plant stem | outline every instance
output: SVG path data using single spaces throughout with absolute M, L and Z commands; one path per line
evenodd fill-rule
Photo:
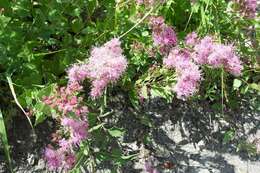
M 28 115 L 19 102 L 16 95 L 13 85 L 13 83 L 10 76 L 8 76 L 6 77 L 10 88 L 12 94 L 16 104 L 17 104 L 17 105 L 22 111 L 25 115 L 28 120 L 29 123 L 32 129 L 32 134 L 33 132 L 34 139 L 36 139 L 36 135 L 34 129 L 34 128 L 30 119 Z
M 53 54 L 67 50 L 65 49 L 60 49 L 62 50 L 52 51 L 53 52 L 39 53 L 33 55 L 35 56 L 43 56 Z
M 120 39 L 126 35 L 130 32 L 135 28 L 149 16 L 155 8 L 153 6 L 140 20 L 127 31 L 120 36 L 119 35 L 119 39 Z
M 224 70 L 222 67 L 221 72 L 221 105 L 222 115 L 224 115 Z

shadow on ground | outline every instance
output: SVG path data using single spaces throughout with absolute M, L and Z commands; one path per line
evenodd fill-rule
M 122 173 L 139 173 L 143 171 L 144 165 L 144 160 L 150 157 L 154 158 L 154 166 L 163 173 L 211 173 L 240 173 L 244 172 L 253 173 L 260 172 L 260 162 L 259 155 L 252 156 L 248 154 L 247 149 L 242 147 L 240 151 L 237 151 L 239 144 L 246 141 L 252 141 L 260 137 L 260 117 L 259 110 L 250 103 L 251 98 L 241 98 L 240 105 L 235 109 L 230 110 L 224 107 L 224 112 L 213 110 L 210 102 L 185 102 L 177 100 L 170 104 L 164 100 L 159 98 L 153 99 L 150 102 L 144 103 L 142 109 L 138 111 L 132 109 L 124 96 L 118 95 L 115 100 L 109 103 L 109 109 L 114 110 L 113 116 L 106 119 L 108 124 L 117 126 L 126 129 L 126 133 L 120 142 L 126 154 L 141 153 L 143 148 L 147 153 L 145 156 L 129 162 L 121 170 Z M 32 132 L 28 123 L 25 118 L 18 117 L 13 120 L 12 128 L 8 131 L 11 147 L 12 145 L 12 155 L 15 166 L 15 172 L 19 173 L 36 172 L 44 172 L 45 168 L 44 162 L 41 158 L 42 149 L 49 143 L 51 134 L 55 125 L 52 121 L 46 121 L 36 127 L 37 140 L 33 140 Z M 98 172 L 109 173 L 113 166 L 112 162 L 108 161 L 98 166 Z M 227 131 L 235 131 L 233 139 L 225 143 L 223 140 Z M 114 143 L 108 148 L 116 148 L 119 146 Z M 1 171 L 6 172 L 6 169 L 1 169 Z
M 141 148 L 142 144 L 149 151 L 149 155 L 155 159 L 155 166 L 162 172 L 194 173 L 203 172 L 225 173 L 242 172 L 246 172 L 251 173 L 260 172 L 260 162 L 259 155 L 252 155 L 251 150 L 244 147 L 240 144 L 246 143 L 251 144 L 247 147 L 255 146 L 252 144 L 252 140 L 260 138 L 260 116 L 258 108 L 249 103 L 251 98 L 243 98 L 236 109 L 231 109 L 224 108 L 223 112 L 218 110 L 214 110 L 209 102 L 188 102 L 178 101 L 168 104 L 162 99 L 156 98 L 143 105 L 142 111 L 136 112 L 126 106 L 121 113 L 118 113 L 118 119 L 116 124 L 120 124 L 123 128 L 128 129 L 123 142 L 128 144 L 133 148 Z M 129 164 L 121 171 L 125 173 L 141 172 L 144 166 L 142 161 L 138 160 Z M 234 131 L 234 135 L 230 141 L 224 141 L 227 132 Z M 164 164 L 171 163 L 170 169 Z M 140 122 L 144 119 L 150 119 L 144 123 Z M 149 122 L 152 126 L 148 127 Z

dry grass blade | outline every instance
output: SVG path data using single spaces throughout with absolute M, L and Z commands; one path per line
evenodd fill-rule
M 12 81 L 10 76 L 7 76 L 7 80 L 12 94 L 15 101 L 15 102 L 19 108 L 20 108 L 27 118 L 30 125 L 33 131 L 34 134 L 34 129 L 31 121 L 28 115 L 19 102 L 16 95 L 13 85 Z
M 11 159 L 10 155 L 8 142 L 7 135 L 5 127 L 5 125 L 3 117 L 1 110 L 0 111 L 0 135 L 4 150 L 5 155 L 7 162 L 9 168 L 11 172 L 13 172 L 12 170 L 12 166 Z

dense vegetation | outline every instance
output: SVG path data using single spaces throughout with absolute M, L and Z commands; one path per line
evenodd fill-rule
M 98 163 L 108 160 L 113 162 L 113 171 L 121 167 L 128 161 L 135 158 L 137 154 L 126 153 L 120 148 L 113 150 L 108 149 L 110 145 L 125 134 L 126 130 L 108 122 L 103 119 L 113 119 L 113 110 L 108 106 L 117 93 L 122 93 L 128 101 L 128 105 L 137 111 L 141 109 L 144 102 L 159 97 L 169 102 L 179 99 L 189 102 L 198 101 L 206 101 L 210 102 L 212 109 L 220 110 L 224 116 L 226 110 L 236 108 L 241 98 L 251 94 L 256 95 L 260 93 L 259 42 L 259 19 L 257 19 L 257 2 L 253 0 L 198 0 L 194 1 L 186 0 L 137 0 L 115 1 L 79 0 L 0 0 L 0 87 L 1 108 L 3 116 L 1 120 L 1 131 L 2 143 L 5 147 L 5 152 L 11 168 L 11 160 L 8 150 L 5 128 L 11 128 L 9 124 L 20 109 L 27 118 L 33 129 L 43 121 L 55 120 L 57 129 L 49 146 L 43 147 L 44 152 L 43 156 L 49 169 L 54 170 L 68 170 L 79 171 L 82 166 L 86 166 L 94 170 Z M 141 117 L 140 121 L 149 127 L 153 128 L 149 121 L 149 117 Z M 155 172 L 159 170 L 148 170 L 149 165 L 145 165 L 147 172 Z M 233 137 L 229 130 L 226 135 L 228 139 Z

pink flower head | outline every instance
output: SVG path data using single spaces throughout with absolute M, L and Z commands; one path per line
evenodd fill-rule
M 195 93 L 198 87 L 199 83 L 201 79 L 201 73 L 198 66 L 191 61 L 190 54 L 191 53 L 186 50 L 181 50 L 177 48 L 173 48 L 167 58 L 164 59 L 164 64 L 169 68 L 175 68 L 178 75 L 177 82 L 173 89 L 177 94 L 177 97 L 181 99 L 185 99 L 189 97 Z
M 69 169 L 73 168 L 74 164 L 75 166 L 76 160 L 76 156 L 74 154 L 70 153 L 68 154 L 67 155 L 65 159 L 65 169 Z
M 235 0 L 235 2 L 237 2 L 240 6 L 240 10 L 242 14 L 246 17 L 250 18 L 254 18 L 256 16 L 257 10 L 257 0 Z
M 207 36 L 203 38 L 199 43 L 195 45 L 194 50 L 195 50 L 195 54 L 193 56 L 194 61 L 199 64 L 207 64 L 208 57 L 211 53 L 213 49 L 213 41 L 212 37 Z
M 163 17 L 161 16 L 154 16 L 150 17 L 150 23 L 149 23 L 152 28 L 155 29 L 157 29 L 161 26 L 166 24 L 163 22 L 165 22 Z
M 63 154 L 58 152 L 58 151 L 52 149 L 48 147 L 46 149 L 45 147 L 44 156 L 47 162 L 48 167 L 53 170 L 55 170 L 62 166 L 63 156 Z
M 164 65 L 168 68 L 173 68 L 182 69 L 184 65 L 190 62 L 190 53 L 184 50 L 180 50 L 179 48 L 173 48 L 167 57 L 163 59 L 163 61 Z
M 164 21 L 163 17 L 159 16 L 160 17 L 151 17 L 150 21 L 150 25 L 152 29 L 152 33 L 154 44 L 154 45 L 159 47 L 160 49 L 161 54 L 167 54 L 171 48 L 177 44 L 177 37 L 175 32 L 173 28 L 164 23 Z
M 127 61 L 126 59 L 122 54 L 122 50 L 120 47 L 120 41 L 117 39 L 112 39 L 112 40 L 104 44 L 103 46 L 94 48 L 91 53 L 91 58 L 90 56 L 88 65 L 89 73 L 89 77 L 92 81 L 91 97 L 95 98 L 101 96 L 102 93 L 104 89 L 110 82 L 114 82 L 120 78 L 120 77 L 126 69 L 127 65 Z
M 193 33 L 188 34 L 185 39 L 185 44 L 189 46 L 193 46 L 197 43 L 198 39 L 197 37 L 198 37 L 197 33 L 195 32 L 191 32 Z
M 77 82 L 69 82 L 66 88 L 66 94 L 68 95 L 72 95 L 82 90 L 84 88 Z
M 191 96 L 197 91 L 201 77 L 201 73 L 198 66 L 195 64 L 191 62 L 190 62 L 185 65 L 185 67 L 180 72 L 179 76 L 178 76 L 176 85 L 174 86 L 174 90 L 177 94 L 177 98 L 182 99 L 186 99 L 186 98 Z
M 66 126 L 64 127 L 69 127 L 70 131 L 70 134 L 72 142 L 76 145 L 80 145 L 79 144 L 82 140 L 86 139 L 88 135 L 88 130 L 87 132 L 88 127 L 88 123 L 84 121 L 72 119 L 66 117 L 61 120 L 61 125 Z
M 104 48 L 105 47 L 110 50 L 117 55 L 119 55 L 123 53 L 122 49 L 121 48 L 121 43 L 119 39 L 118 38 L 114 38 L 112 39 L 108 42 L 104 44 Z
M 234 55 L 232 58 L 228 59 L 227 66 L 225 66 L 225 69 L 232 74 L 236 76 L 242 75 L 241 74 L 241 73 L 243 69 L 242 63 L 238 56 Z
M 213 66 L 215 68 L 224 67 L 227 71 L 236 76 L 241 74 L 241 71 L 243 68 L 241 64 L 241 62 L 236 54 L 235 55 L 234 47 L 231 45 L 215 44 L 213 47 L 213 52 L 209 55 L 208 60 L 209 65 Z
M 109 80 L 94 80 L 92 83 L 92 88 L 90 94 L 92 97 L 92 98 L 96 98 L 101 96 L 103 92 L 103 91 L 108 84 L 109 82 Z
M 88 69 L 86 65 L 84 64 L 75 64 L 69 68 L 67 72 L 68 74 L 69 82 L 80 82 L 84 80 L 88 77 Z
M 177 41 L 177 38 L 175 33 L 172 27 L 166 26 L 162 28 L 161 32 L 153 32 L 153 36 L 154 44 L 158 46 L 158 45 L 165 46 L 169 45 L 173 46 L 176 45 Z
M 59 140 L 59 145 L 61 150 L 63 151 L 67 151 L 71 146 L 71 142 L 70 141 L 63 138 L 64 139 Z

